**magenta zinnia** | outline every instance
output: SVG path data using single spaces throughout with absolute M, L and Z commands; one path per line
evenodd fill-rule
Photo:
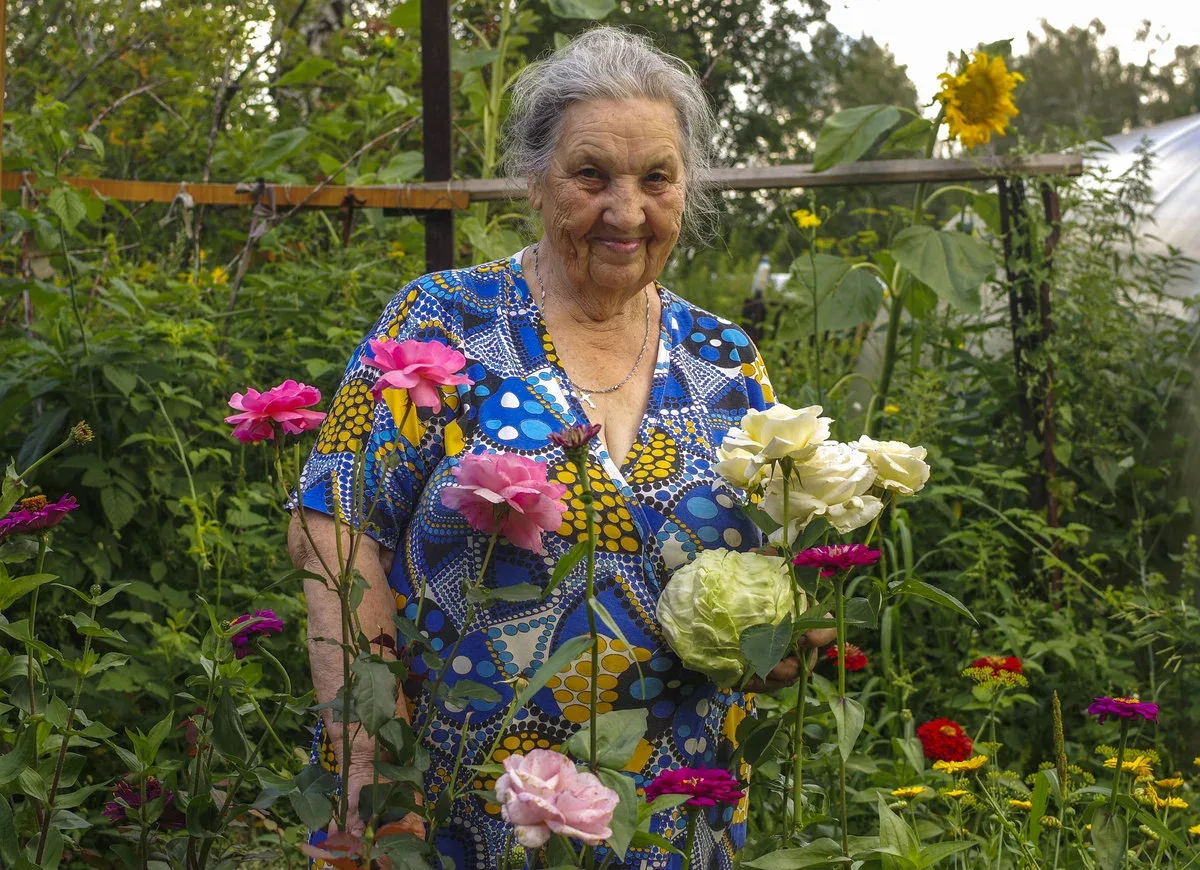
M 114 790 L 113 799 L 105 805 L 102 814 L 115 823 L 128 821 L 127 810 L 140 808 L 144 805 L 140 786 L 123 779 Z M 174 804 L 174 795 L 170 789 L 151 775 L 145 782 L 145 802 L 148 803 L 162 797 L 165 805 L 157 822 L 159 827 L 171 829 L 182 828 L 185 823 L 184 816 Z
M 70 512 L 78 507 L 76 500 L 69 494 L 65 494 L 56 502 L 49 502 L 45 496 L 33 496 L 19 501 L 14 509 L 6 516 L 0 519 L 0 542 L 14 535 L 40 532 L 54 527 Z
M 1139 716 L 1144 719 L 1157 722 L 1158 710 L 1158 705 L 1147 702 L 1141 702 L 1135 698 L 1113 697 L 1097 697 L 1087 709 L 1087 713 L 1097 717 L 1101 725 L 1110 716 L 1123 719 L 1131 719 Z
M 325 418 L 325 414 L 307 408 L 321 401 L 321 393 L 317 388 L 289 379 L 263 393 L 248 387 L 245 393 L 234 393 L 227 402 L 231 407 L 242 412 L 225 418 L 226 423 L 236 424 L 231 435 L 244 443 L 254 443 L 275 438 L 274 425 L 278 424 L 286 434 L 298 434 L 318 427 Z
M 557 432 L 549 433 L 548 440 L 566 451 L 575 451 L 583 449 L 590 443 L 601 430 L 601 424 L 576 425 Z
M 830 577 L 841 571 L 856 567 L 873 565 L 880 559 L 880 551 L 869 548 L 861 544 L 837 544 L 806 549 L 794 557 L 793 562 L 797 566 L 821 568 L 821 577 Z
M 711 807 L 717 804 L 735 804 L 744 797 L 738 780 L 726 770 L 717 768 L 685 768 L 662 771 L 645 789 L 646 799 L 652 801 L 659 796 L 670 794 L 691 796 L 686 805 L 696 807 Z
M 232 619 L 231 628 L 245 623 L 244 627 L 237 630 L 230 638 L 237 659 L 242 659 L 250 652 L 250 642 L 255 637 L 268 637 L 275 633 L 282 633 L 285 624 L 276 615 L 273 610 L 267 609 L 255 610 L 253 614 L 245 614 Z

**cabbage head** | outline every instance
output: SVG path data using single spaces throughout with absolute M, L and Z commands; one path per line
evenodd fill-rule
M 659 598 L 657 616 L 669 644 L 687 667 L 705 674 L 721 688 L 736 686 L 749 666 L 740 649 L 739 638 L 744 629 L 760 624 L 780 625 L 787 615 L 795 616 L 792 588 L 784 560 L 779 557 L 720 549 L 701 551 L 694 560 L 675 571 Z

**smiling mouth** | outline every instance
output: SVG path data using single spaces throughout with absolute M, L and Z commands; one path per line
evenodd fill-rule
M 596 238 L 595 241 L 607 248 L 615 252 L 622 253 L 632 253 L 638 250 L 647 240 L 643 238 Z

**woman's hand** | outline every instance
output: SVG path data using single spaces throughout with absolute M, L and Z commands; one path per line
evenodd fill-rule
M 801 678 L 800 661 L 795 655 L 784 658 L 765 678 L 754 677 L 741 689 L 746 692 L 773 691 L 793 685 Z M 818 654 L 818 648 L 836 641 L 836 629 L 812 629 L 802 634 L 799 646 L 805 650 L 805 665 L 810 673 L 815 666 Z M 833 616 L 826 613 L 827 618 Z
M 362 758 L 357 748 L 352 748 L 352 760 L 348 768 L 344 781 L 347 791 L 347 831 L 356 836 L 362 836 L 364 832 L 364 824 L 359 813 L 359 798 L 363 787 L 372 785 L 375 780 L 375 774 L 372 763 L 373 751 Z M 411 813 L 387 828 L 390 835 L 410 833 L 424 840 L 425 835 L 425 827 L 423 819 L 415 813 Z M 330 823 L 328 830 L 331 834 L 340 830 L 335 820 Z M 380 776 L 378 782 L 384 784 L 390 781 Z

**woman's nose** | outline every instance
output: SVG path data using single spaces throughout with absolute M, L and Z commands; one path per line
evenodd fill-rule
M 623 180 L 610 185 L 608 201 L 605 206 L 603 217 L 605 223 L 615 229 L 631 231 L 641 227 L 644 222 L 644 206 L 642 193 L 635 182 Z

